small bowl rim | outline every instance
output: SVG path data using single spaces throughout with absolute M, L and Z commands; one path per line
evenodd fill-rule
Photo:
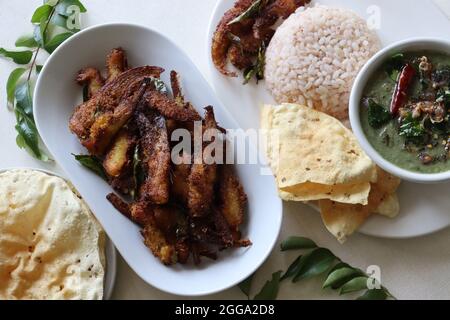
M 370 77 L 385 60 L 389 56 L 399 51 L 408 51 L 423 50 L 427 48 L 432 51 L 446 51 L 450 56 L 450 40 L 439 38 L 409 38 L 394 43 L 382 49 L 369 59 L 359 72 L 355 80 L 351 90 L 349 105 L 349 114 L 351 127 L 358 141 L 362 148 L 375 163 L 383 169 L 398 177 L 409 181 L 421 183 L 436 183 L 445 182 L 450 180 L 450 170 L 444 172 L 434 173 L 423 173 L 412 171 L 402 168 L 386 159 L 376 150 L 368 140 L 361 126 L 360 113 L 360 101 L 362 97 L 362 93 Z

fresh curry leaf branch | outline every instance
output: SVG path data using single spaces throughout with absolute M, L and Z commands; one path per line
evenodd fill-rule
M 340 295 L 366 290 L 356 299 L 361 300 L 377 300 L 396 299 L 393 295 L 375 279 L 361 270 L 343 262 L 328 249 L 319 247 L 315 242 L 308 238 L 291 236 L 281 243 L 281 251 L 298 250 L 308 250 L 293 261 L 284 274 L 280 271 L 273 273 L 271 280 L 267 281 L 258 294 L 255 295 L 254 299 L 272 300 L 276 299 L 280 285 L 284 280 L 289 279 L 294 283 L 304 279 L 325 275 L 322 289 L 330 289 L 338 291 Z M 250 299 L 250 292 L 253 275 L 240 283 L 239 287 L 244 294 Z
M 50 54 L 63 42 L 76 32 L 80 30 L 79 24 L 79 14 L 85 12 L 86 9 L 79 0 L 46 0 L 43 5 L 37 8 L 32 15 L 31 22 L 34 26 L 34 30 L 33 34 L 19 37 L 14 44 L 18 49 L 10 50 L 0 47 L 0 56 L 11 59 L 15 63 L 24 66 L 16 68 L 12 71 L 8 78 L 6 87 L 7 99 L 7 106 L 16 114 L 16 123 L 15 128 L 17 132 L 16 142 L 19 148 L 25 149 L 29 154 L 38 159 L 43 161 L 47 161 L 48 157 L 42 150 L 40 146 L 40 140 L 34 120 L 32 96 L 35 82 L 33 75 L 38 75 L 42 69 L 42 65 L 38 65 L 37 62 L 39 55 L 43 50 Z

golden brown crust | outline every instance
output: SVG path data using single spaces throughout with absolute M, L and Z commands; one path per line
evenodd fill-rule
M 257 13 L 240 21 L 229 24 L 233 19 L 238 17 L 250 7 L 255 2 L 251 0 L 238 0 L 233 7 L 225 13 L 216 28 L 212 41 L 211 52 L 212 60 L 217 70 L 226 76 L 237 77 L 236 73 L 226 70 L 227 58 L 236 67 L 241 70 L 250 67 L 255 62 L 257 54 L 264 43 L 267 46 L 274 33 L 272 27 L 280 18 L 285 19 L 299 7 L 307 4 L 312 0 L 269 0 L 264 7 L 260 7 Z
M 150 222 L 146 224 L 144 228 L 141 232 L 144 238 L 144 242 L 147 247 L 151 250 L 154 255 L 158 258 L 166 265 L 171 265 L 177 263 L 177 253 L 175 245 L 169 243 L 166 238 L 164 234 L 160 229 L 156 227 L 154 222 L 150 220 Z
M 143 166 L 146 176 L 145 180 L 141 186 L 139 194 L 141 198 L 149 200 L 156 204 L 166 204 L 169 200 L 169 191 L 170 183 L 169 179 L 170 167 L 170 150 L 166 125 L 164 117 L 149 109 L 146 113 L 140 112 L 136 115 L 136 122 L 141 136 L 140 143 L 140 147 Z
M 230 30 L 228 24 L 231 21 L 242 13 L 250 7 L 254 0 L 238 0 L 232 8 L 226 12 L 222 18 L 217 26 L 213 36 L 212 42 L 211 53 L 212 60 L 215 66 L 223 75 L 232 77 L 236 77 L 238 75 L 234 72 L 226 71 L 226 66 L 228 50 L 231 44 L 230 36 L 229 34 Z
M 176 71 L 172 70 L 170 73 L 170 77 L 171 87 L 174 99 L 179 105 L 184 106 L 185 102 L 184 101 L 184 97 L 182 89 L 181 82 L 179 75 Z
M 95 68 L 89 67 L 79 71 L 76 78 L 76 82 L 81 85 L 87 86 L 88 93 L 87 98 L 89 99 L 97 93 L 103 86 L 105 82 L 99 70 Z
M 107 57 L 107 61 L 106 63 L 108 76 L 107 81 L 109 82 L 113 80 L 119 76 L 122 73 L 128 69 L 128 64 L 127 60 L 126 53 L 122 48 L 114 48 Z
M 197 159 L 194 159 L 188 179 L 188 204 L 189 212 L 192 217 L 201 217 L 207 215 L 211 208 L 211 204 L 214 199 L 214 187 L 217 177 L 217 164 L 213 163 L 209 164 L 204 161 L 203 154 L 204 149 L 211 143 L 204 143 L 202 151 L 200 155 L 197 155 Z M 212 107 L 207 107 L 206 110 L 203 128 L 203 133 L 210 129 L 217 129 L 218 126 L 215 119 Z
M 136 143 L 134 136 L 129 132 L 127 128 L 122 128 L 119 132 L 115 138 L 108 151 L 103 162 L 103 166 L 107 174 L 111 177 L 118 177 L 123 174 L 130 165 L 132 161 L 133 153 Z
M 197 121 L 202 119 L 197 112 L 192 108 L 185 104 L 182 108 L 176 102 L 176 101 L 157 91 L 152 90 L 146 92 L 143 98 L 147 103 L 149 107 L 155 109 L 162 115 L 168 118 L 179 121 Z
M 229 49 L 228 54 L 229 59 L 233 66 L 240 70 L 245 69 L 253 65 L 253 62 L 251 58 L 247 55 L 245 55 L 242 48 L 236 44 L 232 44 Z
M 229 226 L 232 231 L 238 231 L 240 226 L 243 222 L 244 213 L 246 208 L 247 201 L 247 197 L 239 180 L 229 165 L 223 165 L 220 169 L 220 175 L 219 179 L 220 183 L 218 194 L 220 205 L 220 211 L 225 218 Z
M 131 115 L 138 99 L 139 101 L 141 92 L 137 93 L 145 77 L 158 77 L 163 72 L 163 68 L 146 66 L 129 70 L 123 73 L 117 78 L 104 86 L 88 101 L 78 106 L 75 110 L 69 122 L 69 127 L 72 132 L 77 135 L 83 145 L 88 149 L 91 154 L 98 155 L 103 155 L 105 149 L 114 135 L 124 125 Z M 102 141 L 104 136 L 106 141 Z
M 189 194 L 188 193 L 189 186 L 188 183 L 188 179 L 190 174 L 191 166 L 191 156 L 185 153 L 184 153 L 176 159 L 177 164 L 173 164 L 172 168 L 171 177 L 171 193 L 174 199 L 183 205 L 187 204 Z

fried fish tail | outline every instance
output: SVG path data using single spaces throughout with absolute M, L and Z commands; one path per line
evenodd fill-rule
M 142 199 L 146 199 L 156 204 L 166 204 L 169 200 L 170 183 L 169 179 L 170 169 L 170 150 L 165 119 L 164 117 L 151 110 L 147 110 L 147 113 L 139 112 L 136 116 L 136 121 L 141 137 L 140 146 L 143 162 L 143 167 L 146 174 L 145 180 L 141 186 L 139 194 Z
M 107 67 L 108 77 L 107 81 L 109 82 L 113 80 L 119 76 L 122 73 L 128 69 L 128 64 L 126 55 L 125 51 L 121 48 L 114 48 L 107 57 L 107 61 L 106 63 Z
M 163 232 L 157 227 L 153 221 L 149 221 L 151 222 L 147 223 L 141 233 L 144 238 L 144 244 L 151 250 L 154 255 L 158 258 L 166 265 L 174 265 L 177 261 L 177 253 L 176 249 L 174 245 L 169 243 L 166 238 Z
M 79 84 L 87 87 L 87 99 L 89 99 L 99 91 L 103 86 L 105 82 L 99 70 L 95 68 L 89 67 L 79 71 L 75 81 Z
M 211 208 L 211 205 L 214 199 L 214 187 L 217 177 L 217 163 L 206 163 L 204 160 L 204 149 L 211 143 L 204 143 L 202 151 L 200 155 L 197 155 L 191 168 L 190 174 L 188 178 L 188 204 L 189 212 L 192 217 L 201 217 L 207 215 Z M 214 116 L 213 110 L 210 106 L 206 108 L 205 118 L 203 126 L 203 132 L 212 129 L 218 130 L 218 126 Z

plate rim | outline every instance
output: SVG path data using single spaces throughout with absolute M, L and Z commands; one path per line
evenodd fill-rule
M 103 300 L 110 300 L 115 286 L 117 274 L 117 250 L 109 237 L 105 232 L 106 237 L 105 250 L 106 271 L 104 277 Z M 14 170 L 26 170 L 37 171 L 53 176 L 60 178 L 67 182 L 71 183 L 69 179 L 55 172 L 48 169 L 24 166 L 26 167 L 17 167 L 12 167 L 0 168 L 0 174 L 3 173 Z
M 45 74 L 46 69 L 57 52 L 61 50 L 71 42 L 84 34 L 93 30 L 111 27 L 126 27 L 137 28 L 155 34 L 163 39 L 179 50 L 180 53 L 184 55 L 196 71 L 199 77 L 203 80 L 205 84 L 211 91 L 218 103 L 221 110 L 226 116 L 231 124 L 237 128 L 241 128 L 238 122 L 217 96 L 216 92 L 207 79 L 183 48 L 182 48 L 168 36 L 159 31 L 147 26 L 135 23 L 119 22 L 112 22 L 93 25 L 80 31 L 61 44 L 47 60 L 37 80 L 33 96 L 34 101 L 37 101 L 36 97 L 42 84 L 42 75 Z M 274 206 L 277 206 L 277 215 L 273 222 L 277 224 L 277 231 L 270 246 L 268 246 L 267 251 L 264 256 L 261 256 L 261 260 L 251 272 L 242 273 L 243 276 L 237 277 L 240 279 L 229 283 L 226 286 L 222 285 L 212 290 L 197 291 L 193 293 L 189 292 L 181 292 L 175 288 L 168 289 L 147 281 L 140 271 L 135 270 L 130 264 L 130 268 L 145 282 L 149 285 L 161 291 L 180 296 L 189 297 L 197 297 L 209 295 L 223 291 L 235 286 L 250 275 L 259 269 L 263 263 L 267 260 L 272 253 L 277 243 L 281 230 L 283 219 L 282 201 L 276 196 Z M 45 137 L 41 136 L 42 141 L 52 155 L 51 149 L 47 145 Z M 39 133 L 41 127 L 37 117 L 35 117 L 36 121 L 36 125 Z M 36 108 L 37 104 L 34 102 L 33 109 L 34 114 L 36 115 Z M 120 249 L 116 250 L 120 253 Z M 65 172 L 64 168 L 61 169 Z
M 216 81 L 214 81 L 214 77 L 215 67 L 212 61 L 210 52 L 215 28 L 216 28 L 216 24 L 220 21 L 220 15 L 219 11 L 226 1 L 232 2 L 232 0 L 218 0 L 215 5 L 211 14 L 208 25 L 208 29 L 206 33 L 205 49 L 206 53 L 208 70 L 207 70 L 210 80 L 211 86 L 216 93 L 218 91 Z M 447 224 L 444 224 L 432 230 L 426 230 L 418 232 L 414 232 L 414 234 L 402 235 L 384 235 L 375 233 L 365 229 L 363 224 L 356 232 L 360 234 L 376 238 L 383 239 L 393 239 L 397 240 L 402 239 L 412 239 L 434 234 L 439 232 L 445 229 L 450 227 L 450 219 Z M 382 50 L 389 45 L 385 45 L 379 50 Z M 317 211 L 317 208 L 312 208 L 316 211 Z M 308 203 L 304 205 L 309 206 Z M 315 2 L 313 5 L 317 4 Z M 284 210 L 283 213 L 284 216 Z

